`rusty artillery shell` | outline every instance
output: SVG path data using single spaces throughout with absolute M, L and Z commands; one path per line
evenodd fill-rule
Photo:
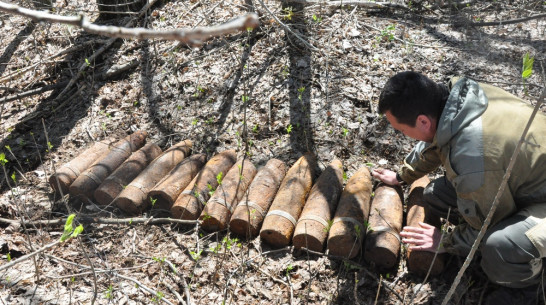
M 251 237 L 257 236 L 263 220 L 273 200 L 286 173 L 286 165 L 283 161 L 276 159 L 270 159 L 264 167 L 260 169 L 254 178 L 248 190 L 248 196 L 245 196 L 235 209 L 230 221 L 230 228 L 233 232 L 242 236 Z
M 212 190 L 216 189 L 218 185 L 218 181 L 217 177 L 221 172 L 223 177 L 226 174 L 236 161 L 237 156 L 235 150 L 227 150 L 214 156 L 207 162 L 203 168 L 184 190 L 176 200 L 171 209 L 171 212 L 174 218 L 189 220 L 194 220 L 198 218 L 202 211 L 203 207 L 210 198 Z
M 125 186 L 129 184 L 138 174 L 144 170 L 149 163 L 162 153 L 161 147 L 154 143 L 149 143 L 134 153 L 108 177 L 103 182 L 95 191 L 94 194 L 95 199 L 99 204 L 104 205 L 110 204 L 123 190 Z
M 414 182 L 411 186 L 407 201 L 407 217 L 406 221 L 408 226 L 419 227 L 419 222 L 424 222 L 431 223 L 427 220 L 429 213 L 428 208 L 424 205 L 423 198 L 423 191 L 430 181 L 426 175 Z M 430 275 L 437 275 L 441 273 L 445 265 L 445 255 L 441 254 L 437 255 L 431 269 L 430 267 L 433 262 L 434 253 L 426 251 L 413 251 L 408 248 L 407 256 L 408 270 L 422 276 L 425 276 L 430 268 Z
M 145 144 L 147 135 L 147 131 L 137 131 L 112 145 L 110 151 L 80 175 L 72 184 L 69 188 L 70 196 L 78 196 L 87 199 L 93 198 L 94 192 L 104 180 L 128 158 L 131 154 L 133 152 L 137 150 Z
M 396 264 L 400 248 L 400 238 L 399 234 L 401 230 L 403 218 L 402 191 L 399 185 L 395 187 L 381 184 L 375 189 L 375 195 L 372 201 L 370 215 L 368 221 L 368 229 L 364 257 L 367 261 L 375 263 L 379 268 L 386 269 L 393 268 Z
M 72 160 L 65 164 L 49 177 L 49 182 L 51 186 L 56 193 L 68 194 L 70 185 L 76 180 L 79 175 L 87 169 L 100 158 L 100 157 L 108 152 L 113 141 L 112 139 L 109 139 L 96 142 L 82 153 Z
M 208 201 L 199 218 L 203 221 L 202 224 L 203 229 L 210 232 L 222 230 L 226 228 L 231 217 L 233 209 L 245 194 L 257 171 L 254 165 L 248 160 L 241 160 L 236 163 L 228 172 L 220 185 Z
M 278 192 L 265 218 L 260 234 L 261 239 L 274 246 L 279 247 L 287 246 L 289 244 L 296 225 L 297 220 L 300 215 L 304 204 L 313 183 L 315 163 L 315 158 L 309 154 L 305 154 L 289 169 L 281 184 Z
M 171 207 L 181 193 L 189 184 L 205 164 L 207 159 L 206 154 L 196 154 L 185 159 L 173 168 L 167 176 L 166 176 L 150 191 L 149 195 L 155 202 L 154 208 L 165 210 L 170 213 Z
M 367 167 L 363 167 L 353 174 L 353 175 L 348 181 L 341 195 L 338 206 L 329 231 L 327 246 L 330 254 L 348 258 L 352 258 L 356 256 L 360 250 L 363 241 L 365 237 L 371 201 L 372 185 L 371 176 Z
M 114 204 L 122 210 L 131 214 L 136 214 L 141 212 L 150 207 L 151 203 L 148 197 L 149 191 L 171 170 L 186 157 L 190 154 L 192 145 L 191 140 L 184 140 L 171 147 L 151 162 L 114 200 Z
M 311 250 L 320 252 L 324 249 L 324 245 L 328 236 L 328 231 L 330 227 L 330 221 L 334 214 L 342 191 L 343 181 L 343 170 L 341 161 L 336 159 L 323 171 L 312 188 L 299 219 L 294 232 L 293 243 L 294 247 L 299 248 L 305 247 Z

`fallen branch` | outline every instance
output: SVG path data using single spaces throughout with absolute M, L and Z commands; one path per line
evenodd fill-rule
M 122 27 L 99 25 L 89 22 L 85 16 L 64 16 L 52 14 L 43 11 L 39 11 L 28 9 L 12 4 L 0 2 L 0 11 L 13 14 L 24 16 L 38 22 L 46 21 L 49 22 L 66 24 L 80 27 L 87 32 L 100 35 L 116 38 L 139 39 L 152 39 L 175 40 L 192 45 L 200 45 L 203 41 L 212 37 L 216 37 L 247 30 L 249 28 L 255 29 L 259 24 L 258 16 L 255 14 L 248 14 L 220 25 L 209 27 L 200 27 L 189 30 L 185 29 L 163 30 L 155 30 L 144 28 L 134 28 Z
M 82 223 L 111 224 L 143 224 L 147 225 L 168 224 L 173 224 L 194 225 L 200 221 L 196 220 L 186 220 L 167 218 L 123 218 L 119 219 L 109 218 L 104 218 L 88 217 L 82 216 L 84 217 L 78 217 L 77 220 Z M 66 218 L 60 218 L 62 219 L 47 220 L 25 221 L 25 224 L 32 226 L 48 226 L 46 227 L 59 226 L 66 224 Z M 14 224 L 18 224 L 21 222 L 18 220 L 8 219 L 4 218 L 0 218 L 0 223 L 9 225 Z
M 26 97 L 35 95 L 39 94 L 59 88 L 66 86 L 68 83 L 68 81 L 64 82 L 58 83 L 57 84 L 47 85 L 40 88 L 37 88 L 29 90 L 25 92 L 19 93 L 13 94 L 15 95 L 8 96 L 2 99 L 0 99 L 0 104 L 19 99 Z
M 300 3 L 307 5 L 315 5 L 340 6 L 344 5 L 351 6 L 355 6 L 367 8 L 398 8 L 408 10 L 410 9 L 407 6 L 399 4 L 386 2 L 382 2 L 360 1 L 356 0 L 344 1 L 332 1 L 310 0 L 290 0 L 290 2 Z
M 60 240 L 57 240 L 57 241 L 50 243 L 35 251 L 20 257 L 15 260 L 12 260 L 6 264 L 0 266 L 0 271 L 2 271 L 14 266 L 15 265 L 25 261 L 45 251 L 54 247 L 60 243 Z
M 26 72 L 37 67 L 38 66 L 43 64 L 54 63 L 53 59 L 57 58 L 70 53 L 78 51 L 82 49 L 87 48 L 95 44 L 106 43 L 107 41 L 105 38 L 100 40 L 94 40 L 83 42 L 80 44 L 70 47 L 59 52 L 47 58 L 33 64 L 20 69 L 18 69 L 14 72 L 4 77 L 0 78 L 0 83 L 5 83 L 9 81 L 13 80 L 22 75 Z
M 471 22 L 467 23 L 463 22 L 459 22 L 454 24 L 456 26 L 499 26 L 503 25 L 520 23 L 531 20 L 536 19 L 545 18 L 546 14 L 538 14 L 531 16 L 522 18 L 506 20 L 486 22 Z

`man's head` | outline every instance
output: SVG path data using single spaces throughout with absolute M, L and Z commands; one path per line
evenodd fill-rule
M 420 73 L 409 71 L 405 71 L 397 74 L 389 79 L 380 95 L 379 102 L 379 112 L 385 115 L 393 127 L 408 136 L 416 139 L 428 142 L 432 141 L 436 132 L 437 122 L 442 112 L 449 94 L 448 88 L 443 85 L 438 84 Z

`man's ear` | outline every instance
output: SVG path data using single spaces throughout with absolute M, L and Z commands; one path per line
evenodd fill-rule
M 427 131 L 427 132 L 431 130 L 433 124 L 432 119 L 428 116 L 421 114 L 420 116 L 419 114 L 416 120 L 416 127 L 421 130 L 423 131 Z

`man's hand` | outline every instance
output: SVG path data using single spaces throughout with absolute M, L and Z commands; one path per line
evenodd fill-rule
M 399 185 L 399 183 L 397 179 L 396 178 L 396 172 L 386 169 L 380 168 L 378 168 L 371 171 L 374 178 L 381 180 L 384 183 L 388 185 Z
M 446 251 L 442 248 L 438 249 L 438 245 L 441 241 L 441 233 L 439 229 L 431 225 L 421 222 L 420 222 L 418 227 L 414 227 L 408 226 L 404 227 L 400 235 L 404 238 L 401 240 L 405 243 L 409 244 L 409 249 L 411 250 L 424 251 L 435 252 L 438 250 L 438 253 L 443 253 Z

